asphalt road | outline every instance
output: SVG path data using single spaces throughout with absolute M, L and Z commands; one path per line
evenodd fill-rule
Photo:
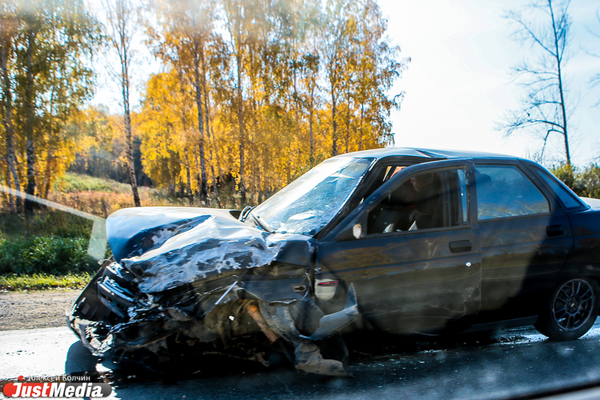
M 404 399 L 486 399 L 533 398 L 539 395 L 555 394 L 565 389 L 600 385 L 600 326 L 598 322 L 587 335 L 576 341 L 559 343 L 547 341 L 532 328 L 522 328 L 497 331 L 492 334 L 460 336 L 442 341 L 422 338 L 400 340 L 380 337 L 355 338 L 348 371 L 353 374 L 353 378 L 332 378 L 305 374 L 284 366 L 268 370 L 234 360 L 228 361 L 225 367 L 214 364 L 199 364 L 196 372 L 178 375 L 177 370 L 168 378 L 144 377 L 129 371 L 116 370 L 98 363 L 67 328 L 55 328 L 0 332 L 0 380 L 16 379 L 20 375 L 29 378 L 42 376 L 51 377 L 66 374 L 87 373 L 111 383 L 113 390 L 111 398 L 122 399 L 375 399 L 399 398 Z

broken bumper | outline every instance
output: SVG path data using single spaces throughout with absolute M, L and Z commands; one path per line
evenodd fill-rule
M 257 361 L 267 365 L 267 353 L 282 348 L 298 370 L 319 374 L 345 376 L 344 363 L 347 353 L 342 340 L 328 340 L 358 317 L 357 299 L 353 286 L 349 286 L 345 307 L 336 313 L 325 315 L 312 299 L 307 274 L 296 274 L 289 272 L 275 279 L 259 269 L 227 274 L 211 280 L 188 285 L 161 293 L 147 294 L 137 290 L 134 276 L 119 264 L 109 261 L 104 264 L 74 304 L 68 316 L 70 327 L 94 355 L 111 359 L 115 362 L 132 362 L 154 370 L 175 360 L 178 354 L 220 354 Z M 333 353 L 342 354 L 337 359 L 323 358 L 322 348 L 333 344 L 340 348 Z

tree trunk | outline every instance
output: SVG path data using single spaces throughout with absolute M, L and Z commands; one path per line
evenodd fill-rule
M 332 84 L 332 156 L 337 156 L 338 154 L 337 141 L 337 119 L 336 114 L 337 108 L 336 110 L 337 105 L 336 103 L 337 99 L 335 93 L 335 91 Z
M 293 87 L 294 93 L 293 91 L 294 103 L 294 115 L 296 126 L 299 126 L 299 115 L 300 109 L 298 92 L 297 85 L 297 75 L 296 66 L 294 66 L 293 69 Z
M 18 174 L 16 170 L 16 159 L 14 141 L 12 133 L 9 134 L 7 132 L 6 136 L 7 152 L 7 175 L 9 178 L 9 184 L 10 182 L 10 177 L 12 174 L 12 181 L 14 184 L 14 191 L 21 192 L 20 182 Z M 17 193 L 15 201 L 16 207 L 15 211 L 19 211 L 21 208 L 22 201 L 20 196 Z M 8 189 L 11 189 L 10 184 Z
M 5 133 L 7 171 L 7 181 L 9 189 L 12 189 L 11 183 L 14 182 L 14 188 L 17 192 L 21 190 L 18 176 L 16 170 L 16 160 L 14 142 L 14 131 L 12 121 L 12 96 L 10 80 L 8 72 L 8 48 L 9 44 L 6 40 L 0 48 L 0 65 L 2 72 L 2 92 L 4 101 L 2 102 L 3 110 L 3 122 Z M 21 198 L 17 195 L 14 202 L 9 192 L 9 204 L 11 212 L 15 212 L 21 208 Z M 2 32 L 3 36 L 6 33 Z
M 361 111 L 359 125 L 359 138 L 358 151 L 362 151 L 363 149 L 363 139 L 364 133 L 363 129 L 364 117 L 364 103 L 361 103 Z
M 209 159 L 211 167 L 211 171 L 213 186 L 213 194 L 216 199 L 218 204 L 220 204 L 219 193 L 217 185 L 217 181 L 215 175 L 214 165 L 213 158 L 213 149 L 218 158 L 218 154 L 214 146 L 214 138 L 211 134 L 210 115 L 207 86 L 206 81 L 206 66 L 202 49 L 200 54 L 202 63 L 202 86 L 204 97 L 205 116 L 206 122 L 206 129 L 207 137 L 209 145 Z
M 191 185 L 191 172 L 189 164 L 185 164 L 186 172 L 186 188 L 188 196 L 188 203 L 191 207 L 193 204 L 193 195 Z
M 34 206 L 34 201 L 28 196 L 34 196 L 36 187 L 35 176 L 35 154 L 34 131 L 34 113 L 33 109 L 34 105 L 34 80 L 32 55 L 35 38 L 35 34 L 30 32 L 27 35 L 26 73 L 26 93 L 24 97 L 25 117 L 24 131 L 26 138 L 26 144 L 27 184 L 25 192 L 27 195 L 25 202 L 25 212 L 32 213 Z
M 551 2 L 549 0 L 549 6 L 551 14 L 552 20 L 553 30 L 555 49 L 555 55 L 557 67 L 557 71 L 558 87 L 560 96 L 560 100 L 561 114 L 563 122 L 563 131 L 565 150 L 566 162 L 570 167 L 571 163 L 570 154 L 568 141 L 567 120 L 563 86 L 562 74 L 561 55 L 560 57 L 559 43 L 560 39 L 559 39 L 555 20 L 554 13 Z
M 125 122 L 127 145 L 128 146 L 127 155 L 132 192 L 134 199 L 135 207 L 140 207 L 141 205 L 138 189 L 136 176 L 134 164 L 134 158 L 133 143 L 131 121 L 130 116 L 129 105 L 129 101 L 127 100 L 125 108 Z
M 350 103 L 349 100 L 347 106 L 346 125 L 346 133 L 345 148 L 345 152 L 348 153 L 349 151 L 349 141 L 351 133 L 350 130 L 350 117 L 351 119 L 350 112 Z
M 314 109 L 315 97 L 314 93 L 315 89 L 311 83 L 309 94 L 310 92 L 310 99 L 309 122 L 309 147 L 310 145 L 309 154 L 309 162 L 311 166 L 314 161 L 314 133 L 313 129 L 314 117 Z
M 238 47 L 236 56 L 237 66 L 237 82 L 238 112 L 239 134 L 239 156 L 240 158 L 239 185 L 241 197 L 241 205 L 243 206 L 246 202 L 245 173 L 244 157 L 245 155 L 245 131 L 243 111 L 242 91 L 241 84 L 241 51 L 239 43 L 239 36 L 238 38 Z
M 54 158 L 54 153 L 49 145 L 47 152 L 46 165 L 42 190 L 41 197 L 47 200 L 51 184 L 52 174 L 52 166 Z
M 200 179 L 199 166 L 198 157 L 197 153 L 194 154 L 195 160 L 196 172 L 195 177 L 197 184 L 198 189 L 200 192 L 200 188 L 202 184 L 201 177 Z
M 309 140 L 310 144 L 309 157 L 309 162 L 311 166 L 314 161 L 314 141 L 313 124 L 314 112 L 312 106 L 309 113 Z
M 200 59 L 199 46 L 196 42 L 194 57 L 194 70 L 196 103 L 197 107 L 197 113 L 199 136 L 199 151 L 201 174 L 202 180 L 200 190 L 200 197 L 202 202 L 205 203 L 208 198 L 207 180 L 204 141 L 204 124 L 202 112 L 202 102 L 201 89 L 199 65 Z
M 129 47 L 131 43 L 131 39 L 127 37 L 126 26 L 128 24 L 127 15 L 124 4 L 119 2 L 118 7 L 116 24 L 118 27 L 118 41 L 115 40 L 115 46 L 119 53 L 121 68 L 121 85 L 123 102 L 125 126 L 127 146 L 127 155 L 130 180 L 135 207 L 140 207 L 141 205 L 138 189 L 137 180 L 134 162 L 133 138 L 131 122 L 130 99 L 129 62 L 130 52 Z
M 7 167 L 6 184 L 9 190 L 8 195 L 8 200 L 9 210 L 11 213 L 15 213 L 16 211 L 12 193 L 9 191 L 12 190 L 12 186 L 10 170 L 7 165 Z

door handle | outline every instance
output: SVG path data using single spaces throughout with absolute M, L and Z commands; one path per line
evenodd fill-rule
M 551 226 L 547 226 L 546 229 L 548 236 L 556 236 L 563 235 L 564 233 L 563 226 L 561 225 L 553 225 Z
M 449 248 L 452 253 L 463 252 L 471 251 L 472 247 L 471 241 L 469 240 L 461 240 L 457 241 L 453 241 L 449 243 Z

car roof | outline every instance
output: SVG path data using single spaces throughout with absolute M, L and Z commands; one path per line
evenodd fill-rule
M 506 159 L 516 159 L 517 157 L 499 154 L 464 150 L 448 150 L 430 149 L 418 148 L 396 147 L 387 147 L 387 148 L 368 150 L 344 154 L 338 157 L 354 157 L 375 158 L 380 159 L 388 157 L 413 157 L 429 159 L 487 159 L 491 158 Z

